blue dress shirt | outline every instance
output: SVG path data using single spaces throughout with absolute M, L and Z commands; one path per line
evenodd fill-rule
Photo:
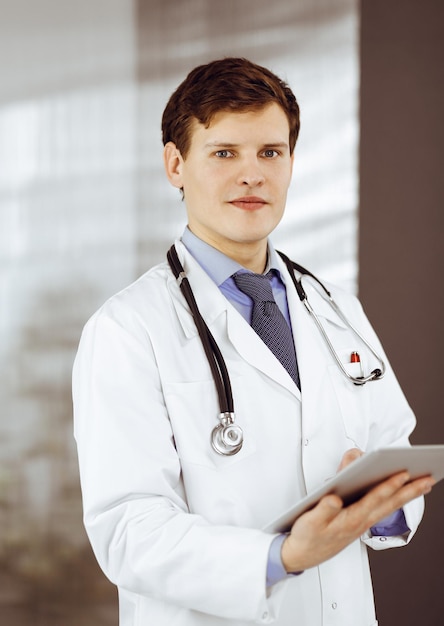
M 233 274 L 239 271 L 248 271 L 239 264 L 197 237 L 187 227 L 182 236 L 182 242 L 194 258 L 215 283 L 230 302 L 250 325 L 252 315 L 253 303 L 250 297 L 238 289 L 232 277 Z M 273 276 L 271 280 L 271 286 L 275 300 L 291 329 L 291 324 L 286 295 L 286 289 L 280 275 L 277 252 L 269 245 L 268 252 L 268 259 L 264 274 L 273 269 Z

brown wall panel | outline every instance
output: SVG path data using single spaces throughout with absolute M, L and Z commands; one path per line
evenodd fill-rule
M 442 278 L 444 265 L 443 223 L 444 178 L 443 174 L 444 122 L 443 40 L 444 6 L 440 0 L 406 1 L 361 0 L 361 136 L 360 159 L 360 295 L 369 316 L 381 337 L 403 388 L 418 418 L 418 425 L 412 439 L 414 443 L 444 443 L 444 426 L 442 416 L 442 373 L 444 292 Z M 373 554 L 372 561 L 378 617 L 382 625 L 400 624 L 437 626 L 443 623 L 444 602 L 441 567 L 444 550 L 444 541 L 442 532 L 444 485 L 440 484 L 427 499 L 425 518 L 413 542 L 405 549 Z

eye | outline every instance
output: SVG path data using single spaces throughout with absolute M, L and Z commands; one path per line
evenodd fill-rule
M 266 149 L 265 151 L 264 149 L 263 155 L 267 158 L 273 158 L 279 155 L 279 153 L 277 150 L 271 149 Z
M 222 149 L 224 150 L 219 150 L 214 154 L 219 158 L 229 158 L 233 156 L 233 153 L 230 151 L 226 149 Z

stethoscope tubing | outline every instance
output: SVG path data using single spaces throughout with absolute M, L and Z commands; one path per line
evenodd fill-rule
M 315 275 L 296 263 L 290 260 L 287 256 L 280 252 L 278 253 L 285 263 L 295 286 L 299 297 L 316 324 L 325 341 L 328 348 L 336 363 L 345 377 L 356 385 L 363 385 L 368 382 L 382 379 L 385 373 L 386 369 L 384 361 L 364 337 L 351 323 L 345 316 L 333 298 L 330 292 L 320 280 Z M 354 377 L 347 371 L 332 344 L 330 339 L 319 318 L 310 304 L 306 293 L 302 284 L 301 279 L 297 280 L 294 272 L 295 268 L 300 274 L 310 276 L 321 288 L 327 297 L 330 305 L 339 317 L 344 323 L 360 340 L 369 350 L 380 364 L 382 368 L 377 368 L 371 372 L 368 376 Z
M 215 452 L 223 456 L 231 456 L 239 452 L 243 445 L 243 431 L 235 422 L 234 403 L 230 379 L 225 361 L 219 347 L 199 310 L 187 277 L 178 257 L 174 244 L 167 253 L 167 259 L 175 277 L 193 316 L 199 336 L 207 358 L 215 384 L 219 402 L 220 412 L 218 416 L 219 424 L 212 431 L 210 441 L 212 447 Z
M 200 313 L 187 277 L 177 255 L 175 246 L 172 246 L 167 254 L 168 261 L 192 314 L 214 379 L 218 396 L 221 413 L 234 413 L 234 404 L 232 395 L 231 384 L 226 364 L 219 347 L 205 321 Z
M 385 363 L 359 331 L 350 323 L 332 297 L 330 293 L 319 279 L 306 269 L 292 261 L 282 253 L 278 252 L 286 265 L 299 297 L 316 324 L 334 360 L 346 378 L 355 384 L 361 386 L 368 382 L 381 379 L 384 375 L 386 370 Z M 207 358 L 215 384 L 219 402 L 220 410 L 218 417 L 219 423 L 213 430 L 211 434 L 211 446 L 219 455 L 230 456 L 236 454 L 243 447 L 243 431 L 235 422 L 234 404 L 230 379 L 227 367 L 219 347 L 200 312 L 191 287 L 174 245 L 167 252 L 167 260 L 193 316 L 199 336 Z M 373 370 L 368 376 L 354 377 L 347 371 L 332 344 L 319 318 L 311 306 L 301 281 L 296 278 L 295 270 L 301 274 L 301 278 L 305 275 L 310 276 L 321 287 L 334 311 L 350 330 L 360 339 L 379 362 L 382 368 Z

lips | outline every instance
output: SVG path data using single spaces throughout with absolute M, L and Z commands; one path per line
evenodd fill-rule
M 252 211 L 260 209 L 268 203 L 262 198 L 254 196 L 247 196 L 245 197 L 237 198 L 229 202 L 233 205 L 237 207 L 248 211 Z

